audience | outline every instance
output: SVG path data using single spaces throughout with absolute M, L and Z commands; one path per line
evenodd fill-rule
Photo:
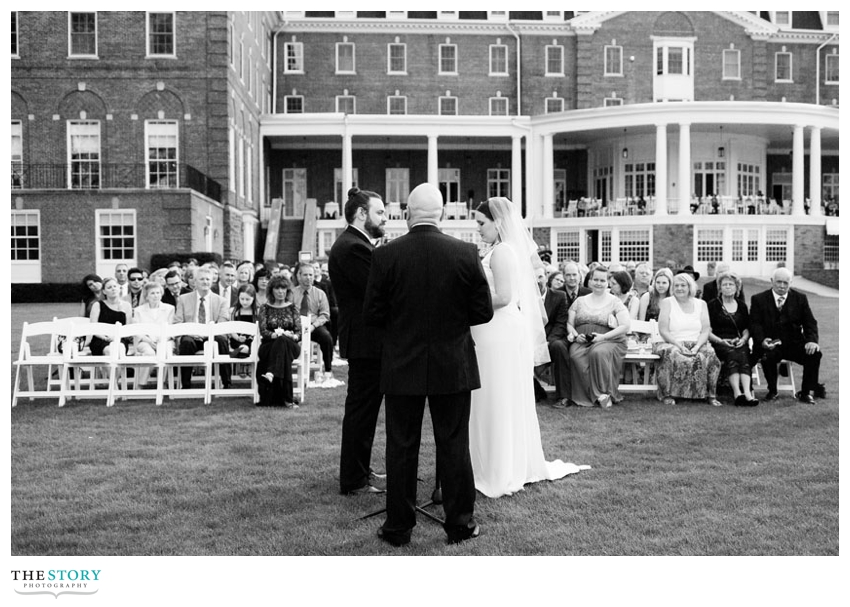
M 649 291 L 653 275 L 652 270 L 648 263 L 643 262 L 636 265 L 634 269 L 632 290 L 637 296 L 639 298 L 645 293 Z
M 568 262 L 564 264 L 563 274 L 564 278 L 564 290 L 566 294 L 567 306 L 568 310 L 578 297 L 592 293 L 590 289 L 582 285 L 583 280 L 581 275 L 579 266 L 574 262 Z
M 654 320 L 658 319 L 660 308 L 660 302 L 671 295 L 671 289 L 673 277 L 673 273 L 670 269 L 665 267 L 657 271 L 653 277 L 649 291 L 641 296 L 638 319 L 645 321 Z
M 259 310 L 259 323 L 262 342 L 259 349 L 259 362 L 257 366 L 257 374 L 261 385 L 259 405 L 280 405 L 290 408 L 298 408 L 293 394 L 292 373 L 292 363 L 300 354 L 301 316 L 297 307 L 293 304 L 289 281 L 284 277 L 275 275 L 269 283 L 267 301 Z
M 129 302 L 120 296 L 120 287 L 116 279 L 111 277 L 104 280 L 103 285 L 104 299 L 93 303 L 90 313 L 90 321 L 111 324 L 118 323 L 125 326 L 132 317 L 132 309 Z M 88 343 L 92 355 L 107 355 L 111 353 L 111 342 L 106 336 L 93 335 Z M 122 343 L 121 347 L 126 349 L 126 344 Z
M 269 271 L 262 267 L 257 269 L 254 275 L 253 284 L 255 290 L 256 304 L 259 307 L 266 303 L 267 297 L 267 288 L 270 278 Z
M 252 323 L 258 322 L 258 305 L 254 287 L 249 283 L 238 287 L 237 292 L 237 303 L 231 310 L 230 319 L 234 321 L 240 321 Z M 244 358 L 249 355 L 252 342 L 251 336 L 242 334 L 232 334 L 230 338 L 231 356 L 237 358 Z
M 157 323 L 172 324 L 176 307 L 162 302 L 164 288 L 159 282 L 153 280 L 146 283 L 142 290 L 143 303 L 134 309 L 132 322 L 137 324 L 146 323 Z M 157 340 L 149 335 L 136 335 L 133 342 L 135 353 L 139 355 L 150 356 L 157 354 Z M 149 367 L 142 367 L 139 372 L 139 384 L 144 385 L 148 380 L 150 371 Z
M 633 283 L 631 276 L 626 270 L 617 270 L 615 271 L 610 271 L 608 280 L 609 288 L 609 292 L 614 296 L 618 297 L 628 311 L 630 318 L 636 319 L 639 311 L 640 303 L 639 299 L 631 289 Z
M 114 272 L 114 276 L 119 286 L 119 296 L 123 297 L 126 296 L 129 290 L 128 279 L 129 266 L 125 263 L 120 263 L 116 265 Z
M 175 270 L 171 270 L 165 274 L 165 290 L 163 294 L 162 301 L 176 308 L 178 298 L 182 295 L 192 291 L 184 285 L 179 273 Z
M 332 363 L 334 347 L 332 337 L 326 326 L 330 319 L 330 308 L 327 295 L 321 289 L 313 287 L 315 276 L 314 266 L 308 262 L 301 262 L 296 267 L 296 275 L 299 283 L 293 290 L 294 303 L 301 316 L 310 316 L 311 326 L 311 340 L 318 344 L 322 353 L 325 377 L 323 383 L 335 383 L 332 372 Z
M 81 303 L 81 309 L 80 316 L 90 318 L 91 308 L 95 301 L 101 301 L 104 299 L 103 288 L 103 279 L 96 274 L 87 274 L 82 280 L 82 285 L 83 297 Z
M 214 283 L 211 289 L 212 292 L 223 297 L 229 309 L 236 304 L 236 295 L 237 287 L 236 287 L 237 273 L 236 268 L 232 262 L 224 262 L 220 267 L 219 273 L 220 279 L 219 283 Z
M 715 270 L 717 278 L 715 280 L 707 282 L 703 287 L 703 291 L 701 297 L 704 301 L 709 302 L 719 297 L 720 296 L 719 283 L 720 276 L 730 271 L 730 264 L 726 262 L 721 261 L 716 264 L 716 268 Z M 741 302 L 745 301 L 743 286 L 740 287 L 736 296 Z
M 136 308 L 143 302 L 142 295 L 142 288 L 145 282 L 145 276 L 143 270 L 137 267 L 133 267 L 127 272 L 129 289 L 124 299 L 129 302 L 132 308 Z
M 571 392 L 569 345 L 566 339 L 567 335 L 567 329 L 568 311 L 565 294 L 554 287 L 555 277 L 561 276 L 560 272 L 556 272 L 547 278 L 543 267 L 535 268 L 538 286 L 540 291 L 547 320 L 545 330 L 551 363 L 535 367 L 535 374 L 542 373 L 548 366 L 555 389 L 555 408 L 567 407 Z M 539 402 L 546 399 L 546 394 L 535 376 L 534 380 L 535 400 Z

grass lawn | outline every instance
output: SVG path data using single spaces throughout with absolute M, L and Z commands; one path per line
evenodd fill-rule
M 493 500 L 479 495 L 475 511 L 483 530 L 479 540 L 448 547 L 441 527 L 421 516 L 410 546 L 396 550 L 377 540 L 374 532 L 384 517 L 360 518 L 384 505 L 381 496 L 338 496 L 338 450 L 345 388 L 308 390 L 307 402 L 298 410 L 253 407 L 248 398 L 217 398 L 207 407 L 198 400 L 167 401 L 160 408 L 147 401 L 120 402 L 110 410 L 97 401 L 71 402 L 61 410 L 50 400 L 22 401 L 11 413 L 11 555 L 721 555 L 838 555 L 839 549 L 838 299 L 809 296 L 820 325 L 824 355 L 821 374 L 829 395 L 815 406 L 799 405 L 787 395 L 777 402 L 752 408 L 712 407 L 694 401 L 667 408 L 650 396 L 627 395 L 623 404 L 610 410 L 537 406 L 546 457 L 592 465 L 592 469 L 555 482 L 536 483 L 514 496 Z M 76 314 L 75 304 L 12 306 L 12 358 L 17 356 L 21 322 Z M 434 474 L 433 438 L 426 418 L 420 468 L 422 500 L 430 495 Z M 383 469 L 384 428 L 380 419 L 374 453 L 375 468 Z M 345 380 L 345 367 L 336 367 L 338 378 Z

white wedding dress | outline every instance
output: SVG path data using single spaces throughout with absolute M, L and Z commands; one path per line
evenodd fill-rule
M 473 391 L 469 429 L 470 449 L 476 489 L 488 497 L 495 498 L 521 490 L 525 484 L 545 480 L 553 480 L 591 468 L 557 460 L 548 463 L 544 457 L 534 395 L 533 378 L 534 357 L 531 334 L 518 305 L 519 266 L 513 253 L 511 271 L 512 303 L 496 310 L 490 322 L 472 328 L 482 387 Z M 493 275 L 490 266 L 491 250 L 482 261 L 491 290 L 495 293 Z M 514 251 L 508 244 L 496 245 Z

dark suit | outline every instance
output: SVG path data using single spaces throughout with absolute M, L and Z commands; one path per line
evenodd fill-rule
M 177 308 L 177 300 L 172 294 L 170 290 L 165 286 L 161 302 L 169 304 Z M 185 286 L 181 287 L 180 296 L 192 292 L 192 290 Z
M 229 301 L 227 304 L 229 309 L 230 308 L 234 307 L 238 301 L 238 284 L 234 282 L 234 284 L 230 286 L 230 294 Z M 220 284 L 221 283 L 217 283 L 211 287 L 211 291 L 216 294 L 220 296 L 223 289 Z
M 349 367 L 348 382 L 340 452 L 340 492 L 346 493 L 368 484 L 371 454 L 377 421 L 383 396 L 380 390 L 380 376 L 382 329 L 366 325 L 363 319 L 363 307 L 372 254 L 374 247 L 364 233 L 350 225 L 336 240 L 329 254 L 328 271 L 335 287 L 336 301 L 339 306 L 339 345 L 341 357 L 348 360 Z
M 192 291 L 179 297 L 174 316 L 174 323 L 197 322 L 198 291 Z M 205 321 L 218 323 L 228 321 L 230 309 L 222 297 L 211 292 L 207 296 L 209 313 Z M 182 336 L 178 345 L 179 354 L 193 354 L 203 348 L 203 340 L 192 336 Z M 231 383 L 231 365 L 222 363 L 219 367 L 220 376 L 224 387 L 229 387 Z M 192 368 L 184 365 L 181 369 L 181 386 L 189 389 L 191 382 Z M 226 336 L 220 335 L 215 338 L 219 353 L 223 354 L 229 352 L 229 345 Z
M 818 343 L 818 327 L 805 295 L 793 289 L 789 289 L 781 313 L 777 308 L 772 289 L 752 296 L 750 310 L 750 330 L 753 341 L 753 355 L 757 361 L 760 357 L 769 392 L 777 392 L 777 364 L 783 359 L 790 360 L 803 365 L 803 381 L 801 390 L 805 393 L 810 393 L 818 387 L 819 367 L 822 355 L 820 350 L 810 355 L 805 352 L 804 345 L 808 342 Z M 764 349 L 763 342 L 765 338 L 781 340 L 781 345 L 771 350 Z
M 568 317 L 568 311 L 566 294 L 562 291 L 548 288 L 544 297 L 544 306 L 547 316 L 547 321 L 545 328 L 551 362 L 549 365 L 556 390 L 556 399 L 570 398 L 571 392 L 571 379 L 569 363 L 569 346 L 566 340 L 567 334 L 566 326 Z M 545 397 L 545 393 L 535 377 L 535 394 L 536 400 L 541 400 Z M 541 365 L 536 369 L 541 370 L 547 365 Z
M 330 319 L 327 327 L 332 339 L 333 344 L 337 344 L 338 334 L 339 313 L 338 300 L 329 276 L 319 281 L 315 281 L 313 285 L 325 293 L 327 297 L 330 310 Z
M 469 448 L 470 391 L 480 387 L 478 367 L 470 326 L 488 322 L 493 316 L 490 290 L 475 246 L 443 234 L 436 226 L 420 224 L 411 228 L 407 234 L 374 251 L 364 307 L 364 318 L 368 323 L 384 327 L 386 331 L 382 354 L 381 389 L 385 393 L 387 438 L 387 519 L 383 526 L 384 534 L 397 540 L 408 539 L 416 523 L 415 510 L 419 451 L 425 402 L 427 397 L 435 438 L 437 477 L 441 483 L 446 531 L 450 540 L 459 536 L 472 522 L 475 492 Z
M 568 311 L 577 298 L 591 293 L 593 291 L 589 288 L 584 286 L 579 285 L 579 286 L 575 295 L 570 294 L 565 287 L 564 291 L 566 294 L 566 303 Z

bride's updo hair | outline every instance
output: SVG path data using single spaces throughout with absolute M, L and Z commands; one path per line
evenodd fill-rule
M 486 201 L 481 202 L 475 210 L 479 211 L 482 214 L 490 220 L 493 221 L 492 212 L 490 208 L 489 200 L 484 200 Z
M 381 196 L 374 192 L 361 190 L 357 187 L 353 187 L 348 192 L 348 199 L 344 206 L 344 216 L 348 224 L 353 222 L 357 209 L 362 208 L 368 212 L 369 202 L 370 198 L 375 198 L 382 200 Z

